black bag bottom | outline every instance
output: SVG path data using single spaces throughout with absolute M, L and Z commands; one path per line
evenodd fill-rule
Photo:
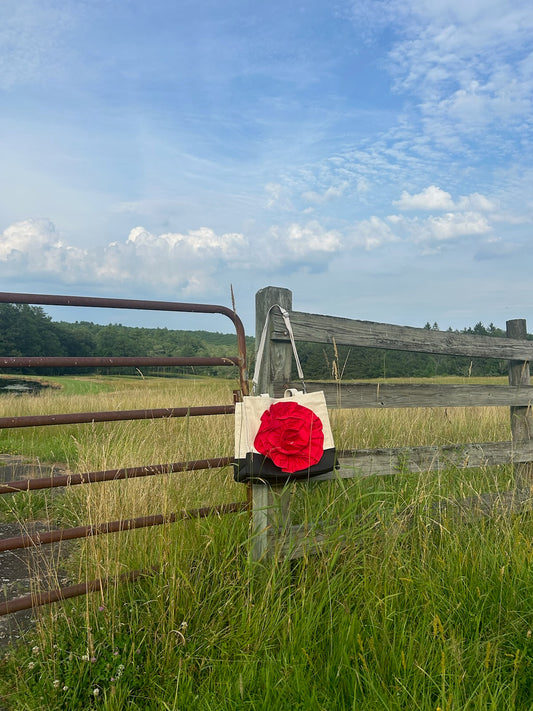
M 273 463 L 271 459 L 263 455 L 251 452 L 247 453 L 246 458 L 234 460 L 233 464 L 234 470 L 234 480 L 241 483 L 253 480 L 258 483 L 262 482 L 274 484 L 283 484 L 287 482 L 306 480 L 337 469 L 339 465 L 336 459 L 336 452 L 335 448 L 324 450 L 320 462 L 308 468 L 291 473 L 285 472 Z

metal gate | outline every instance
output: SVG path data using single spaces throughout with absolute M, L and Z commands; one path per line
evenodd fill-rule
M 0 418 L 0 429 L 85 423 L 233 414 L 235 410 L 235 402 L 248 393 L 246 362 L 246 344 L 243 324 L 234 310 L 218 305 L 89 297 L 7 293 L 0 293 L 0 303 L 123 309 L 224 315 L 232 321 L 237 335 L 237 355 L 230 357 L 0 357 L 0 368 L 41 368 L 58 367 L 65 368 L 98 367 L 201 366 L 236 366 L 239 372 L 240 390 L 234 391 L 234 402 L 226 405 L 98 412 L 88 412 Z M 0 540 L 0 552 L 169 523 L 184 519 L 203 518 L 210 515 L 241 512 L 250 509 L 248 500 L 171 513 L 147 516 L 67 529 L 60 529 L 32 535 L 28 534 Z M 63 475 L 41 478 L 10 481 L 0 485 L 0 495 L 18 492 L 111 481 L 180 472 L 224 467 L 231 464 L 233 457 L 218 457 L 214 458 Z M 0 602 L 0 616 L 103 589 L 109 585 L 110 579 L 99 579 Z M 152 571 L 131 571 L 120 576 L 119 581 L 133 580 Z

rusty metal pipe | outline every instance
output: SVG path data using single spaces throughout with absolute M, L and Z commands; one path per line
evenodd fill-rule
M 42 415 L 7 417 L 0 417 L 0 429 L 72 424 L 132 420 L 193 417 L 200 416 L 233 414 L 235 410 L 235 405 L 224 405 L 220 406 L 202 406 L 194 407 L 162 408 L 146 410 L 106 411 L 97 412 L 66 413 L 51 415 Z
M 248 510 L 248 502 L 242 501 L 199 508 L 191 510 L 184 510 L 164 515 L 160 514 L 103 523 L 66 529 L 59 529 L 40 533 L 23 535 L 0 540 L 0 552 L 59 542 L 136 529 L 172 523 L 181 520 L 204 518 L 212 514 L 224 515 L 230 513 L 240 513 Z
M 222 366 L 239 366 L 240 361 L 238 357 L 133 357 L 126 356 L 114 357 L 94 357 L 90 356 L 76 357 L 39 356 L 33 357 L 18 356 L 16 357 L 0 357 L 0 368 L 48 368 L 79 367 L 140 367 L 163 366 L 211 366 L 215 365 Z
M 193 471 L 215 468 L 221 468 L 232 464 L 234 457 L 220 457 L 208 459 L 185 461 L 165 464 L 147 465 L 139 467 L 116 469 L 74 474 L 59 475 L 34 479 L 14 480 L 0 485 L 0 495 L 12 493 L 19 491 L 28 491 L 84 484 L 98 483 L 108 481 L 115 481 L 146 476 L 161 475 L 178 472 Z
M 232 309 L 218 305 L 172 302 L 137 300 L 128 300 L 112 298 L 33 294 L 0 292 L 0 303 L 9 303 L 70 306 L 76 306 L 96 308 L 115 308 L 137 310 L 145 310 L 192 313 L 220 314 L 226 316 L 233 322 L 236 332 L 239 357 L 240 383 L 243 394 L 248 395 L 248 386 L 246 356 L 246 343 L 244 327 L 240 318 Z
M 129 582 L 159 572 L 157 568 L 149 570 L 139 570 L 121 574 L 116 578 L 110 578 L 98 579 L 43 592 L 39 592 L 10 600 L 6 601 L 0 602 L 0 616 L 19 611 L 29 609 L 97 591 L 102 591 L 109 587 L 111 584 Z

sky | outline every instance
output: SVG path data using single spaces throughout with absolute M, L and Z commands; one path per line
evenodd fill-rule
M 292 289 L 295 310 L 415 326 L 437 322 L 442 329 L 493 323 L 504 329 L 506 319 L 527 318 L 533 331 L 533 104 L 533 3 L 521 0 L 268 0 L 0 0 L 0 278 L 3 291 L 214 303 L 231 306 L 231 288 L 247 333 L 254 334 L 254 292 L 270 284 Z M 52 318 L 230 331 L 232 324 L 221 316 L 186 317 L 123 311 L 118 313 L 47 308 Z

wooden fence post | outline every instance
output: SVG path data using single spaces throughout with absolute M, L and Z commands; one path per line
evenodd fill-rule
M 252 484 L 252 523 L 253 529 L 252 560 L 259 560 L 272 554 L 276 544 L 276 534 L 280 528 L 286 530 L 290 529 L 289 492 L 281 486 L 272 486 L 268 484 Z M 267 393 L 273 397 L 273 381 L 290 382 L 292 359 L 291 345 L 284 343 L 273 343 L 270 339 L 273 321 L 269 321 L 269 334 L 267 338 L 260 371 L 257 375 L 257 395 Z M 256 351 L 259 344 L 265 321 L 270 309 L 274 304 L 278 304 L 290 312 L 292 308 L 292 292 L 287 289 L 275 287 L 267 287 L 257 292 L 256 297 Z
M 511 422 L 511 430 L 513 443 L 532 439 L 533 433 L 533 421 L 531 405 L 526 406 L 511 406 L 510 410 Z M 518 361 L 510 360 L 509 365 L 509 384 L 517 387 L 530 385 L 530 370 L 528 361 Z M 519 489 L 533 487 L 533 462 L 527 462 L 514 464 L 515 476 L 515 487 Z M 526 319 L 514 319 L 506 322 L 506 337 L 517 339 L 527 339 Z

